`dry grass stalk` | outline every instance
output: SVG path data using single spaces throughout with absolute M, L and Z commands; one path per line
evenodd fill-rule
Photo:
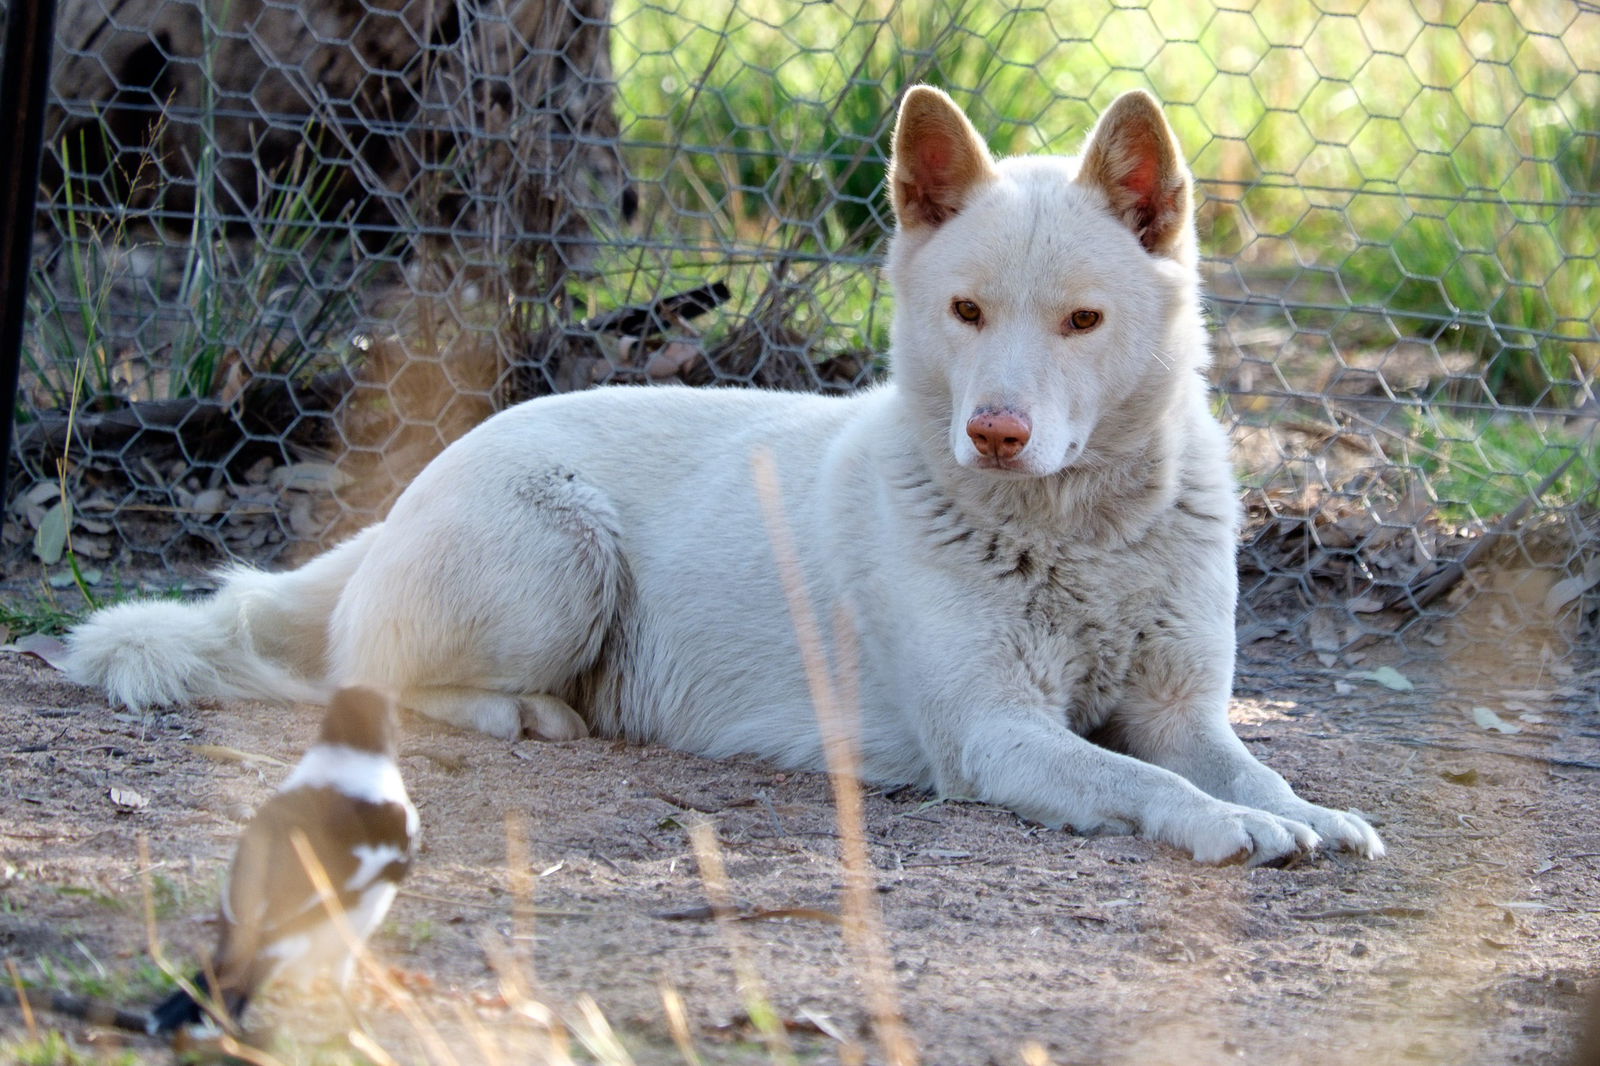
M 670 983 L 662 982 L 660 986 L 660 994 L 671 1037 L 687 1066 L 703 1066 L 703 1061 L 693 1041 L 685 1003 L 680 993 Z
M 706 893 L 717 925 L 732 958 L 740 993 L 744 1001 L 746 1012 L 774 1061 L 789 1066 L 795 1066 L 796 1061 L 785 1028 L 772 1007 L 763 982 L 746 949 L 744 940 L 735 923 L 725 866 L 713 826 L 709 821 L 697 821 L 689 827 L 689 833 Z
M 865 836 L 856 739 L 859 732 L 859 668 L 854 625 L 842 606 L 834 619 L 837 682 L 828 669 L 821 631 L 802 578 L 796 549 L 784 514 L 775 465 L 770 454 L 762 450 L 752 458 L 757 491 L 804 662 L 812 699 L 818 715 L 834 794 L 845 876 L 844 925 L 845 939 L 865 984 L 876 1035 L 890 1066 L 915 1066 L 917 1051 L 900 1013 L 889 954 L 874 900 L 874 882 Z
M 37 1041 L 39 1037 L 37 1024 L 18 968 L 15 959 L 7 957 L 6 966 L 15 990 L 18 1004 L 23 1016 L 25 1026 L 30 1040 Z

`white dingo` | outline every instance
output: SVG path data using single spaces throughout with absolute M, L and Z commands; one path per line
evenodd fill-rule
M 1207 861 L 1278 861 L 1323 845 L 1378 857 L 1384 845 L 1362 818 L 1305 802 L 1248 751 L 1229 727 L 1239 510 L 1223 432 L 1208 410 L 1190 178 L 1168 124 L 1150 95 L 1126 93 L 1102 116 L 1082 156 L 994 159 L 961 111 L 939 90 L 914 87 L 899 110 L 888 184 L 897 224 L 886 267 L 897 296 L 889 380 L 849 397 L 663 387 L 613 387 L 535 400 L 498 414 L 449 447 L 414 480 L 385 520 L 291 573 L 232 569 L 219 592 L 195 604 L 133 603 L 101 610 L 71 634 L 71 674 L 133 707 L 201 697 L 318 698 L 346 685 L 379 685 L 415 711 L 499 737 L 615 735 L 718 757 L 751 753 L 787 767 L 823 768 L 823 743 L 751 462 L 770 455 L 805 588 L 820 617 L 853 619 L 862 776 L 1000 804 L 1049 826 L 1150 836 Z

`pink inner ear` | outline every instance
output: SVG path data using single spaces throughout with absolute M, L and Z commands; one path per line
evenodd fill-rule
M 1157 147 L 1146 135 L 1127 144 L 1131 161 L 1119 184 L 1145 205 L 1155 202 L 1162 179 L 1162 162 Z
M 917 177 L 919 181 L 940 181 L 950 166 L 953 155 L 951 146 L 947 141 L 930 137 L 918 144 L 916 148 L 917 164 Z
M 1160 166 L 1156 157 L 1149 153 L 1140 153 L 1133 164 L 1123 176 L 1121 184 L 1136 196 L 1141 203 L 1150 204 L 1154 199 L 1158 190 Z

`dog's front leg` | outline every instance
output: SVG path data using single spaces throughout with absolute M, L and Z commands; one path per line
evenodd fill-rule
M 1385 847 L 1376 832 L 1360 816 L 1315 805 L 1298 797 L 1282 776 L 1257 760 L 1233 731 L 1227 716 L 1229 679 L 1218 673 L 1207 680 L 1203 668 L 1166 674 L 1171 684 L 1136 685 L 1111 722 L 1109 732 L 1119 748 L 1132 756 L 1176 773 L 1208 794 L 1227 802 L 1260 809 L 1310 826 L 1328 847 L 1351 851 L 1372 859 L 1384 855 Z
M 1208 863 L 1240 861 L 1256 864 L 1281 860 L 1312 849 L 1318 842 L 1315 832 L 1299 821 L 1210 796 L 1176 773 L 1092 744 L 1038 710 L 1012 708 L 987 711 L 963 728 L 934 741 L 940 748 L 952 739 L 956 743 L 939 782 L 946 794 L 961 794 L 1006 806 L 1024 816 L 1054 827 L 1069 826 L 1081 833 L 1135 833 L 1171 844 Z

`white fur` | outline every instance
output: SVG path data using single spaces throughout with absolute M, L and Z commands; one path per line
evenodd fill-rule
M 843 619 L 854 630 L 863 777 L 1000 803 L 1049 825 L 1151 835 L 1207 861 L 1278 859 L 1323 843 L 1377 856 L 1383 844 L 1360 818 L 1308 804 L 1248 753 L 1229 727 L 1238 508 L 1223 432 L 1209 413 L 1202 371 L 1208 357 L 1187 225 L 1171 251 L 1148 251 L 1100 183 L 1070 159 L 989 160 L 976 179 L 919 223 L 904 214 L 886 268 L 897 293 L 891 381 L 849 397 L 655 387 L 601 389 L 531 401 L 494 417 L 448 448 L 413 482 L 384 522 L 290 575 L 235 571 L 218 595 L 193 606 L 139 605 L 100 613 L 73 634 L 74 673 L 133 706 L 199 695 L 285 696 L 293 685 L 376 684 L 429 715 L 504 737 L 570 703 L 593 730 L 717 756 L 752 753 L 788 767 L 826 765 L 796 637 L 752 473 L 752 456 L 771 455 L 806 591 L 824 625 Z M 988 406 L 1023 412 L 1033 434 L 1011 469 L 986 469 L 965 430 L 973 411 Z M 1097 329 L 1064 334 L 1062 319 L 1085 306 L 1103 314 Z M 982 329 L 951 315 L 957 297 L 983 306 Z M 923 110 L 947 106 L 920 89 Z M 1096 730 L 1122 753 L 1084 739 Z

